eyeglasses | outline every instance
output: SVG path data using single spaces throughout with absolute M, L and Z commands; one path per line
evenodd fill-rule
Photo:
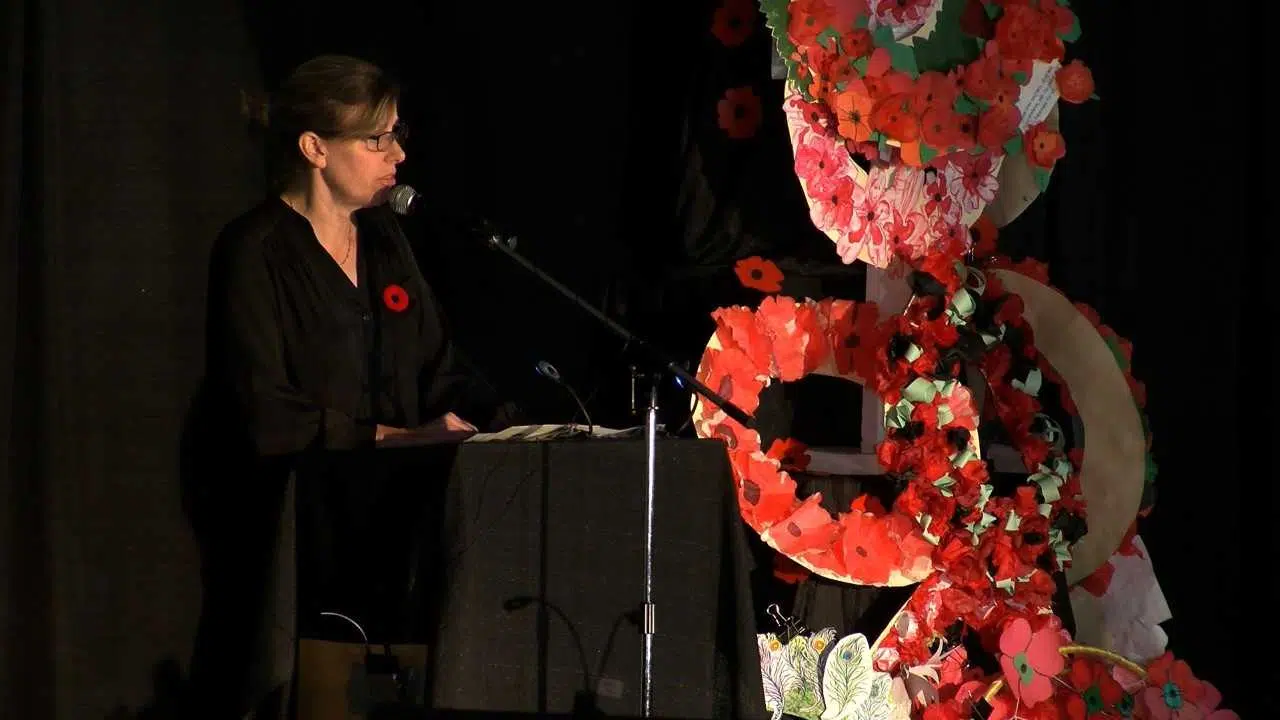
M 403 147 L 409 134 L 408 126 L 402 121 L 397 121 L 391 130 L 364 138 L 366 145 L 370 150 L 378 152 L 384 152 L 390 149 L 393 141 L 397 142 Z

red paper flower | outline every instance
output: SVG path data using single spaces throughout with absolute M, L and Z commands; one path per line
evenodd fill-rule
M 751 86 L 744 86 L 727 90 L 717 106 L 719 126 L 733 139 L 747 139 L 755 134 L 761 122 L 762 116 L 760 100 Z
M 784 276 L 775 263 L 759 256 L 753 256 L 738 260 L 735 264 L 735 272 L 744 286 L 767 293 L 775 293 L 780 291 Z
M 399 313 L 408 309 L 409 305 L 409 296 L 406 290 L 398 284 L 390 284 L 384 290 L 382 296 L 384 303 L 389 310 Z
M 1007 683 L 1014 696 L 1027 705 L 1032 706 L 1053 696 L 1053 684 L 1051 679 L 1063 670 L 1065 662 L 1059 651 L 1062 637 L 1050 626 L 1033 633 L 1030 623 L 1024 618 L 1019 617 L 1011 621 L 1004 629 L 1000 637 L 999 648 L 1001 653 L 1000 662 Z
M 712 32 L 726 47 L 735 47 L 743 43 L 751 34 L 754 28 L 755 8 L 750 0 L 724 0 L 714 14 Z
M 780 438 L 774 440 L 766 454 L 766 456 L 779 461 L 782 469 L 790 471 L 798 471 L 802 472 L 807 469 L 810 459 L 807 446 L 803 443 L 793 438 Z
M 1055 162 L 1063 157 L 1066 151 L 1064 139 L 1059 133 L 1050 129 L 1045 123 L 1041 122 L 1028 129 L 1024 139 L 1024 149 L 1027 157 L 1032 165 L 1041 168 L 1052 168 Z
M 1184 661 L 1175 659 L 1171 653 L 1166 652 L 1147 667 L 1147 686 L 1139 696 L 1140 711 L 1153 720 L 1238 720 L 1238 715 L 1232 711 L 1218 708 L 1222 696 L 1214 686 L 1197 678 Z
M 1065 706 L 1069 720 L 1103 720 L 1114 716 L 1116 706 L 1124 699 L 1124 692 L 1119 682 L 1112 677 L 1107 664 L 1078 657 L 1072 661 L 1068 678 L 1072 688 L 1079 694 L 1071 694 L 1066 697 Z
M 835 10 L 827 5 L 823 0 L 799 0 L 791 4 L 788 10 L 789 20 L 787 30 L 790 39 L 797 45 L 802 47 L 816 44 L 818 36 L 836 21 L 837 17 Z
M 1016 106 L 1006 105 L 993 105 L 981 114 L 978 120 L 978 142 L 984 146 L 994 148 L 1003 146 L 1008 139 L 1016 136 L 1021 118 L 1020 112 Z
M 1088 100 L 1094 94 L 1094 82 L 1090 69 L 1077 59 L 1059 69 L 1056 75 L 1056 82 L 1061 98 L 1067 102 L 1079 104 Z
M 979 258 L 984 258 L 995 254 L 998 250 L 997 240 L 998 236 L 998 229 L 994 222 L 988 214 L 982 214 L 972 228 L 974 255 Z
M 1052 37 L 1052 27 L 1039 10 L 1029 5 L 1006 4 L 1003 9 L 1003 14 L 997 22 L 995 39 L 1001 53 L 1011 58 L 1032 60 L 1045 58 L 1048 42 Z

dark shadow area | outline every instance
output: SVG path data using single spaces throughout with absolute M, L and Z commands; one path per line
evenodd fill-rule
M 188 701 L 189 686 L 178 658 L 168 656 L 155 666 L 153 673 L 153 698 L 149 704 L 135 710 L 121 706 L 112 711 L 103 720 L 187 720 L 192 717 Z

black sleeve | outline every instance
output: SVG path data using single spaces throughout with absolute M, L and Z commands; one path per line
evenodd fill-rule
M 376 429 L 372 424 L 358 423 L 346 413 L 321 406 L 291 382 L 286 366 L 285 339 L 275 285 L 268 269 L 265 232 L 246 234 L 230 227 L 221 234 L 215 247 L 210 279 L 210 340 L 221 348 L 221 385 L 232 393 L 235 406 L 256 451 L 262 455 L 281 455 L 301 452 L 310 448 L 351 449 L 372 443 Z

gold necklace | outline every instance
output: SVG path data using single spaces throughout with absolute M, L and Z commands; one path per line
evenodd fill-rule
M 339 264 L 344 267 L 349 259 L 354 246 L 355 239 L 354 237 L 355 233 L 353 232 L 348 238 L 347 248 L 343 257 Z
M 356 234 L 357 234 L 356 228 L 353 226 L 347 238 L 348 242 L 343 258 L 339 262 L 340 267 L 344 267 L 349 259 L 354 248 Z M 297 213 L 305 218 L 307 216 L 296 206 L 292 200 L 287 198 L 282 198 L 286 204 Z

